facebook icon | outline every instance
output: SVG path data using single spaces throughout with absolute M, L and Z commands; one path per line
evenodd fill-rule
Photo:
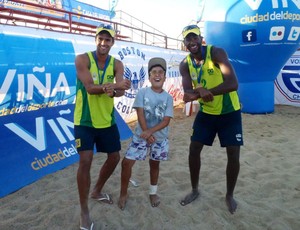
M 252 30 L 246 30 L 242 31 L 242 39 L 244 43 L 253 42 L 255 42 L 257 40 L 256 31 L 255 29 L 250 29 Z

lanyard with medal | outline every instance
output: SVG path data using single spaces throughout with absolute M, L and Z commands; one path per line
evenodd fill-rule
M 99 69 L 98 63 L 98 59 L 96 53 L 96 51 L 94 51 L 93 54 L 94 59 L 96 63 L 98 71 L 97 70 L 97 74 L 99 79 L 99 84 L 102 85 L 103 83 L 106 70 L 111 57 L 109 54 L 108 57 L 106 59 L 105 64 L 101 78 L 100 79 L 99 73 L 100 67 Z
M 199 68 L 199 65 L 197 65 L 194 58 L 192 58 L 193 67 L 195 68 L 197 73 L 198 73 L 197 79 L 197 83 L 200 84 L 202 73 L 203 70 L 202 69 L 205 59 L 205 52 L 206 50 L 202 45 L 201 50 L 201 63 Z M 199 69 L 199 73 L 198 71 Z
M 202 45 L 201 50 L 201 55 L 200 68 L 196 63 L 194 58 L 191 58 L 193 66 L 194 67 L 196 71 L 198 76 L 197 77 L 197 83 L 200 84 L 202 73 L 203 70 L 202 69 L 205 59 L 205 52 L 206 50 Z M 188 107 L 186 108 L 188 112 L 187 113 L 186 112 L 187 116 L 191 116 L 193 109 L 193 102 L 190 102 L 189 107 L 189 109 L 187 109 Z M 198 71 L 199 69 L 199 73 Z

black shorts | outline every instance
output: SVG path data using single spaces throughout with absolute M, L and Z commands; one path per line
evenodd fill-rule
M 193 126 L 193 132 L 191 137 L 191 141 L 197 141 L 205 145 L 212 145 L 217 133 L 219 138 L 221 147 L 234 146 L 239 146 L 243 145 L 242 123 L 241 112 L 240 110 L 226 114 L 220 115 L 214 115 L 206 114 L 200 111 L 198 113 L 195 119 Z
M 86 126 L 74 126 L 74 131 L 75 137 L 76 147 L 78 151 L 90 150 L 94 150 L 94 146 L 96 146 L 96 151 L 99 152 L 111 153 L 120 151 L 121 149 L 120 136 L 118 128 L 116 124 L 112 126 L 107 128 L 94 128 Z

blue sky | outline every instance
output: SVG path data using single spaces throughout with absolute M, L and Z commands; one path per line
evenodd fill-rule
M 115 10 L 121 10 L 135 17 L 149 25 L 166 34 L 170 37 L 177 38 L 181 33 L 182 28 L 194 21 L 195 22 L 199 14 L 199 0 L 118 0 Z M 100 8 L 108 10 L 110 6 L 110 0 L 78 0 L 83 2 L 100 7 Z M 181 39 L 181 36 L 178 38 Z

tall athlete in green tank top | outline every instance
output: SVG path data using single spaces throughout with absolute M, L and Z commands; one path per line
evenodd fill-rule
M 125 90 L 130 88 L 130 81 L 123 78 L 124 67 L 121 61 L 114 58 L 109 55 L 109 51 L 114 44 L 115 32 L 111 26 L 102 24 L 97 28 L 95 40 L 97 49 L 93 52 L 89 52 L 76 56 L 75 63 L 77 75 L 77 89 L 74 117 L 74 130 L 76 147 L 80 156 L 79 167 L 77 173 L 77 181 L 81 211 L 80 218 L 80 229 L 93 229 L 94 224 L 89 215 L 88 200 L 91 180 L 90 175 L 90 170 L 93 157 L 94 145 L 96 148 L 97 152 L 103 152 L 107 153 L 107 158 L 100 170 L 99 176 L 95 186 L 91 193 L 91 198 L 103 202 L 111 204 L 112 200 L 108 194 L 102 192 L 102 188 L 115 169 L 120 159 L 119 152 L 121 148 L 119 131 L 115 123 L 114 114 L 114 97 L 118 97 L 123 95 Z
M 212 146 L 216 135 L 218 135 L 221 146 L 226 148 L 227 156 L 228 159 L 226 172 L 227 184 L 227 190 L 225 198 L 228 209 L 233 214 L 238 206 L 233 196 L 233 194 L 239 172 L 240 165 L 239 161 L 240 147 L 243 143 L 240 104 L 237 91 L 238 85 L 237 77 L 233 68 L 228 59 L 227 54 L 222 48 L 215 47 L 210 45 L 202 46 L 202 38 L 200 28 L 196 25 L 191 25 L 184 28 L 182 32 L 184 43 L 189 53 L 180 64 L 180 72 L 182 76 L 182 83 L 184 91 L 184 101 L 187 102 L 198 100 L 200 104 L 200 108 L 194 121 L 189 150 L 189 163 L 192 191 L 185 196 L 181 201 L 181 205 L 189 204 L 199 196 L 199 190 L 198 188 L 201 163 L 201 159 L 200 155 L 204 145 Z

